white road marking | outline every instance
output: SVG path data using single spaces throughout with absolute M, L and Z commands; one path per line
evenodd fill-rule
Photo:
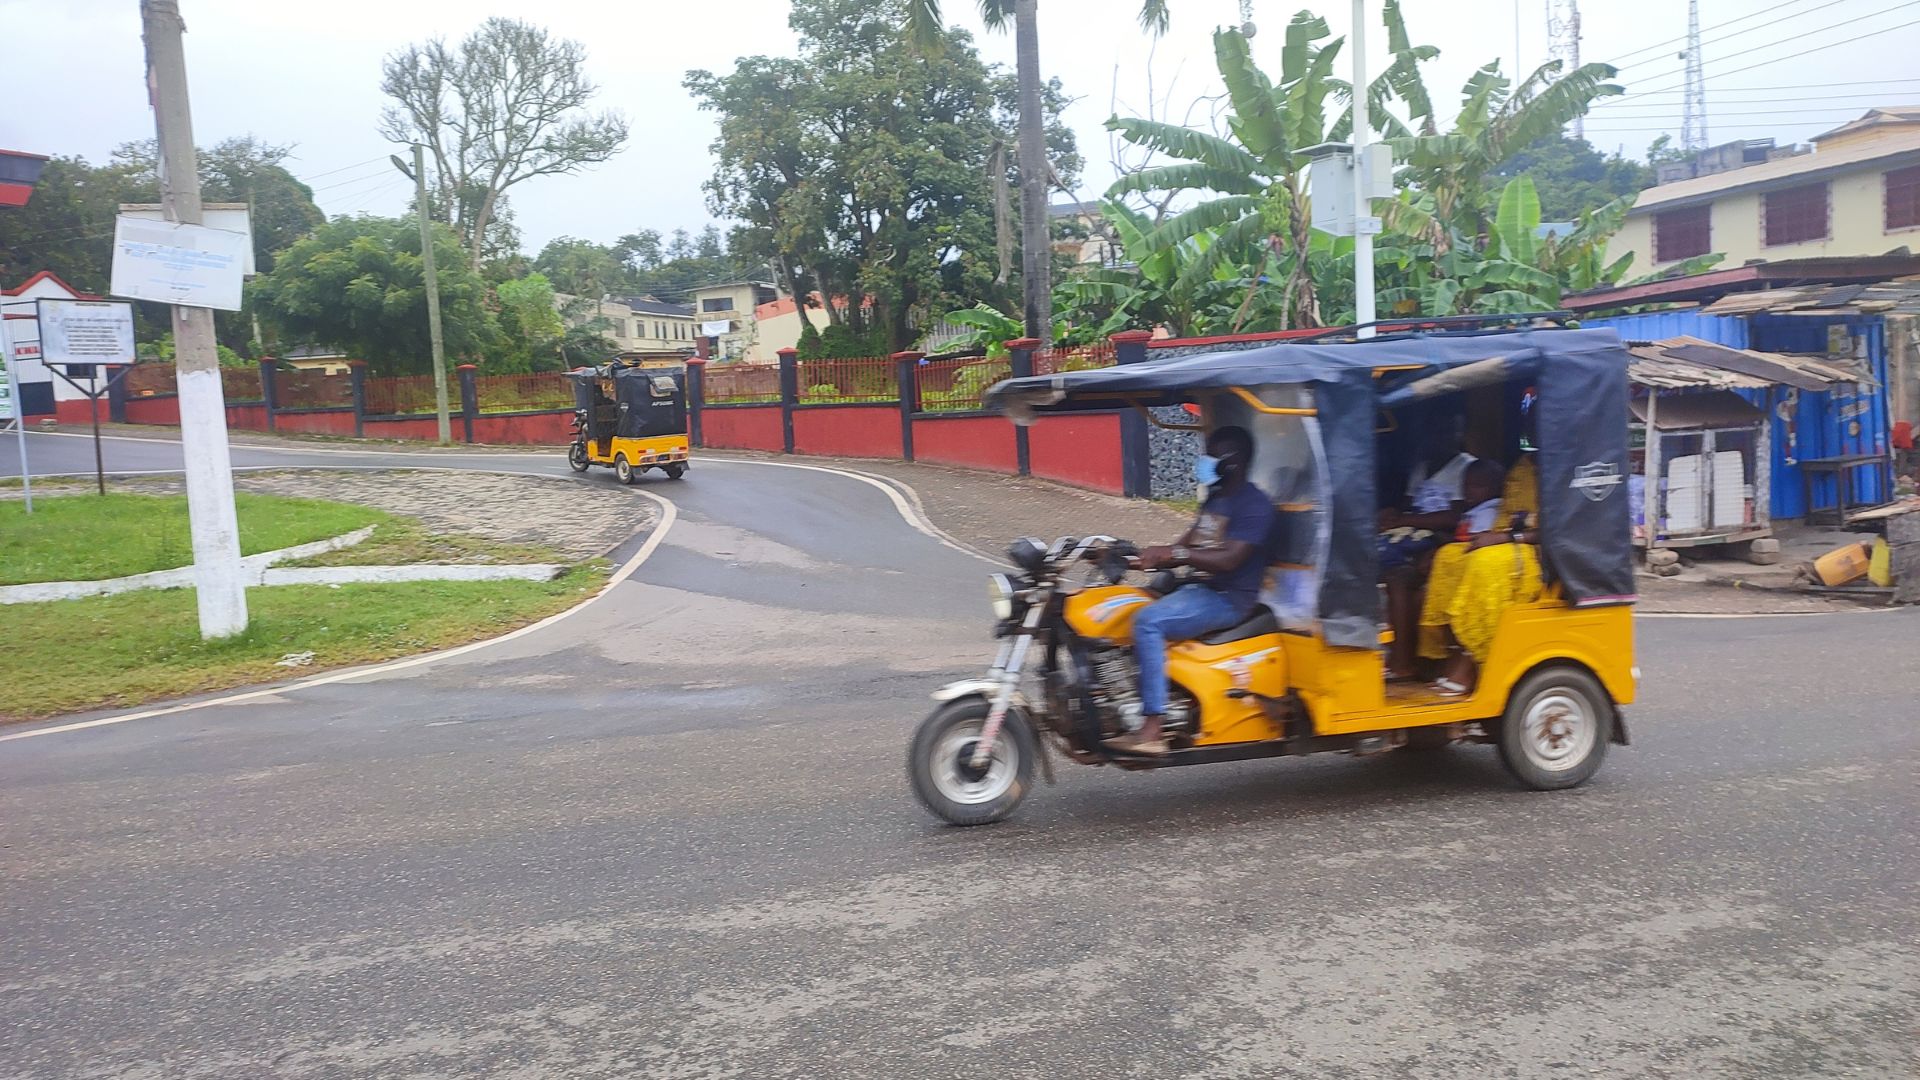
M 659 546 L 678 517 L 676 506 L 664 497 L 639 489 L 633 493 L 655 501 L 662 509 L 661 520 L 637 553 L 619 568 L 596 595 L 568 609 L 495 638 L 386 663 L 323 675 L 292 683 L 210 699 L 2 735 L 0 742 L 69 732 L 182 713 L 197 709 L 255 701 L 297 690 L 375 676 L 445 660 L 521 638 L 555 624 L 588 608 L 640 568 Z
M 770 461 L 747 458 L 714 458 L 715 462 L 799 469 L 841 476 L 869 484 L 886 494 L 905 524 L 948 548 L 971 557 L 997 563 L 994 559 L 966 546 L 933 524 L 920 504 L 918 494 L 908 485 L 891 479 L 845 469 L 819 465 Z

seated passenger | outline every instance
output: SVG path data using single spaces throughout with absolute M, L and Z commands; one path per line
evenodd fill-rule
M 1387 649 L 1387 676 L 1392 679 L 1413 678 L 1413 626 L 1420 613 L 1420 583 L 1425 577 L 1433 552 L 1453 534 L 1467 505 L 1461 486 L 1474 457 L 1460 449 L 1460 425 L 1441 422 L 1429 427 L 1421 461 L 1407 479 L 1406 501 L 1380 511 L 1380 579 L 1387 585 L 1387 623 L 1395 629 L 1393 644 Z
M 1440 629 L 1452 654 L 1446 672 L 1432 687 L 1443 696 L 1462 696 L 1472 691 L 1480 666 L 1487 659 L 1499 621 L 1509 607 L 1538 600 L 1544 587 L 1537 549 L 1538 533 L 1529 513 L 1509 515 L 1507 525 L 1478 533 L 1465 546 L 1456 578 L 1444 599 L 1444 626 Z M 1515 470 L 1532 462 L 1524 457 Z
M 1417 645 L 1419 658 L 1429 660 L 1445 660 L 1449 654 L 1446 632 L 1448 607 L 1459 585 L 1470 542 L 1475 536 L 1494 530 L 1505 520 L 1502 515 L 1506 502 L 1506 472 L 1491 460 L 1478 459 L 1466 469 L 1464 488 L 1469 509 L 1463 513 L 1454 540 L 1438 549 L 1434 554 L 1419 612 Z M 1394 624 L 1396 639 L 1412 630 L 1411 626 Z
M 1139 555 L 1142 569 L 1190 566 L 1210 574 L 1209 581 L 1188 583 L 1142 609 L 1133 622 L 1134 647 L 1138 664 L 1142 722 L 1139 729 L 1109 739 L 1109 745 L 1133 753 L 1163 755 L 1169 750 L 1162 733 L 1167 700 L 1166 649 L 1169 642 L 1190 639 L 1235 625 L 1253 612 L 1266 570 L 1262 549 L 1277 513 L 1267 495 L 1247 478 L 1254 454 L 1254 439 L 1244 427 L 1222 427 L 1209 434 L 1205 453 L 1195 463 L 1195 478 L 1208 489 L 1193 526 L 1173 545 L 1146 549 Z

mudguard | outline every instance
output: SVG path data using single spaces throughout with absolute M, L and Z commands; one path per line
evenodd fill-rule
M 981 696 L 991 702 L 1002 685 L 999 679 L 973 678 L 948 683 L 932 693 L 934 702 L 945 703 L 969 696 Z M 1012 697 L 1011 706 L 1025 709 L 1027 704 L 1023 694 L 1017 688 Z

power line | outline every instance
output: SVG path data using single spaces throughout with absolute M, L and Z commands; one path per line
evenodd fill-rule
M 1828 101 L 1859 100 L 1876 103 L 1886 101 L 1889 97 L 1909 96 L 1920 93 L 1920 89 L 1891 89 L 1884 91 L 1837 94 L 1808 94 L 1785 97 L 1759 97 L 1727 96 L 1769 92 L 1773 88 L 1753 87 L 1740 90 L 1724 90 L 1716 93 L 1716 100 L 1726 104 L 1798 103 Z M 1623 105 L 1621 108 L 1635 109 L 1666 107 L 1657 102 Z
M 1848 39 L 1803 49 L 1791 55 L 1779 57 L 1730 71 L 1716 73 L 1713 77 L 1720 77 L 1800 57 L 1815 52 L 1916 25 L 1918 21 L 1882 28 Z M 1874 17 L 1920 4 L 1920 0 L 1906 0 L 1906 2 L 1862 16 L 1829 25 L 1812 32 L 1816 33 L 1849 25 Z M 1715 59 L 1724 61 L 1781 45 L 1798 43 L 1799 37 L 1771 41 Z M 1684 68 L 1646 77 L 1650 82 L 1684 73 Z M 1660 91 L 1646 91 L 1627 94 L 1613 100 L 1622 100 Z M 1662 88 L 1663 91 L 1683 88 L 1683 83 Z
M 1802 17 L 1848 1 L 1846 0 L 1830 0 L 1819 7 L 1797 12 L 1719 37 L 1703 41 L 1702 45 L 1712 45 L 1782 22 Z M 1654 62 L 1654 57 L 1634 63 L 1614 66 L 1622 70 L 1632 67 Z
M 1714 25 L 1708 29 L 1721 29 L 1795 4 L 1807 2 L 1805 0 L 1784 0 L 1784 2 Z M 1687 36 L 1683 34 L 1660 42 L 1624 53 L 1604 63 L 1614 66 L 1620 66 L 1619 61 L 1677 43 L 1685 41 Z
M 368 185 L 354 190 L 337 192 L 327 198 L 335 202 L 357 199 L 376 189 L 385 187 L 396 180 L 406 183 L 407 177 L 389 172 L 362 178 L 355 183 Z
M 307 182 L 346 171 L 359 168 L 377 162 L 386 160 L 386 157 L 378 157 L 332 170 L 315 174 L 309 177 L 299 177 L 303 182 Z
M 391 168 L 390 164 L 388 167 L 354 177 L 342 180 L 326 185 L 311 188 L 315 193 L 355 184 L 380 176 L 387 175 Z
M 1860 111 L 1860 106 L 1837 105 L 1828 107 L 1750 110 L 1716 111 L 1715 115 L 1740 116 L 1761 116 L 1816 113 L 1826 115 L 1845 113 L 1850 114 Z M 1641 112 L 1630 114 L 1625 113 L 1611 114 L 1603 119 L 1631 120 L 1636 119 L 1648 119 L 1672 113 L 1672 108 L 1668 106 L 1636 106 Z M 1741 102 L 1736 104 L 1761 104 L 1761 102 Z M 1904 107 L 1897 102 L 1892 107 Z

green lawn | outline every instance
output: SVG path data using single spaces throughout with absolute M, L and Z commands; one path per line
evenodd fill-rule
M 0 585 L 63 580 L 98 580 L 190 565 L 192 556 L 186 496 L 111 494 L 70 494 L 36 499 L 33 514 L 27 515 L 20 500 L 0 500 Z M 243 554 L 253 554 L 340 535 L 368 525 L 390 521 L 392 517 L 378 510 L 334 502 L 242 493 L 235 495 Z
M 214 643 L 200 640 L 194 594 L 188 589 L 143 592 L 70 601 L 0 606 L 0 719 L 20 720 L 91 708 L 135 705 L 146 701 L 304 675 L 318 669 L 378 661 L 490 637 L 580 603 L 600 587 L 607 569 L 599 564 L 576 569 L 551 582 L 457 582 L 274 587 L 249 590 L 250 628 L 243 634 Z M 291 669 L 275 666 L 285 655 L 313 651 L 312 666 Z

